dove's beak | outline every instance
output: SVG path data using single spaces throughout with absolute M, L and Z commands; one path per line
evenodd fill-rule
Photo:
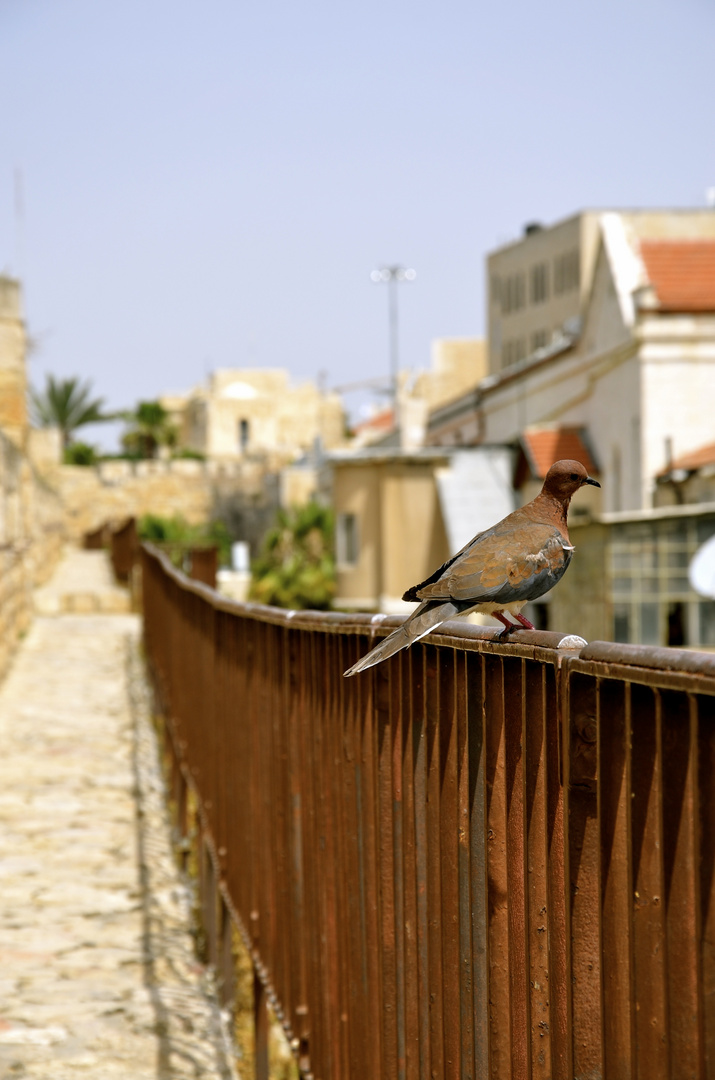
M 601 487 L 600 483 L 596 480 L 588 476 L 584 482 L 585 483 L 597 487 Z

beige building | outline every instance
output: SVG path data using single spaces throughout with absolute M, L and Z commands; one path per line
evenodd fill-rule
M 206 385 L 195 389 L 187 395 L 164 395 L 161 400 L 179 430 L 179 445 L 200 452 L 212 460 L 266 459 L 277 465 L 291 461 L 312 448 L 318 439 L 327 450 L 337 447 L 344 443 L 345 421 L 341 399 L 335 394 L 321 392 L 314 384 L 307 382 L 295 387 L 291 385 L 288 372 L 282 369 L 219 369 L 211 374 Z
M 430 445 L 514 443 L 529 427 L 584 429 L 601 474 L 605 512 L 639 511 L 653 506 L 657 479 L 669 461 L 713 440 L 712 410 L 705 405 L 715 397 L 715 213 L 622 214 L 613 212 L 598 216 L 598 242 L 590 273 L 590 284 L 577 327 L 519 361 L 491 373 L 475 391 L 431 414 L 427 440 Z
M 514 479 L 522 500 L 534 495 L 550 462 L 564 455 L 587 459 L 604 487 L 571 504 L 570 524 L 576 555 L 565 578 L 530 617 L 539 625 L 599 639 L 694 647 L 715 645 L 715 602 L 696 595 L 688 581 L 687 567 L 700 543 L 715 533 L 715 473 L 714 428 L 710 403 L 715 397 L 715 212 L 707 211 L 585 212 L 547 229 L 531 228 L 522 240 L 489 255 L 489 375 L 475 389 L 430 413 L 427 443 L 436 446 L 490 445 L 499 442 L 521 448 Z
M 488 365 L 490 374 L 496 374 L 557 343 L 569 343 L 577 338 L 590 300 L 604 220 L 611 215 L 597 210 L 587 210 L 548 227 L 535 223 L 526 226 L 523 237 L 490 253 L 487 258 Z M 638 241 L 696 240 L 715 239 L 715 214 L 712 210 L 618 211 L 617 216 L 627 233 Z
M 478 448 L 466 451 L 377 449 L 331 454 L 326 461 L 324 493 L 334 508 L 336 523 L 337 608 L 394 613 L 410 612 L 415 606 L 400 599 L 405 590 L 427 577 L 478 532 L 508 514 L 515 507 L 511 479 L 513 454 L 505 449 Z
M 412 451 L 424 446 L 430 413 L 478 384 L 487 374 L 486 342 L 482 339 L 470 338 L 443 338 L 432 341 L 430 368 L 416 372 L 404 371 L 400 373 L 397 416 L 391 406 L 381 410 L 355 428 L 352 446 L 357 449 L 370 445 L 393 446 Z

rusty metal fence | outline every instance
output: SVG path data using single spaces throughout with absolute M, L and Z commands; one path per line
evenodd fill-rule
M 303 1075 L 317 1080 L 483 1078 L 578 1080 L 715 1076 L 715 657 L 594 642 L 579 652 L 562 648 L 559 634 L 526 632 L 504 645 L 487 629 L 453 624 L 362 676 L 347 680 L 341 675 L 396 619 L 294 612 L 231 603 L 181 575 L 157 549 L 143 548 L 145 641 L 171 756 L 174 798 L 185 830 L 188 788 L 200 806 L 202 903 L 210 948 L 227 1001 L 232 991 L 231 924 L 237 924 L 254 961 L 256 996 L 256 1076 L 267 1077 L 265 1001 L 270 1001 L 296 1052 Z
M 138 543 L 136 520 L 133 516 L 118 524 L 109 526 L 110 558 L 115 576 L 119 582 L 126 583 L 130 581 L 134 565 L 137 561 Z

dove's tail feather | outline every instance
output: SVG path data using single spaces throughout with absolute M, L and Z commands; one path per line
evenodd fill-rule
M 352 676 L 377 664 L 412 644 L 446 621 L 465 610 L 470 605 L 462 603 L 438 600 L 423 602 L 406 621 L 344 673 L 345 676 Z

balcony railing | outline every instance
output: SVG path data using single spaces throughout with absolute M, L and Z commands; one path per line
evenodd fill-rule
M 185 828 L 188 789 L 199 805 L 204 916 L 212 957 L 231 995 L 231 925 L 238 926 L 254 962 L 256 993 L 256 1076 L 267 1077 L 265 1001 L 270 1001 L 294 1048 L 303 1075 L 318 1080 L 421 1078 L 658 1078 L 715 1076 L 715 656 L 595 642 L 579 652 L 559 647 L 563 635 L 521 631 L 502 645 L 492 630 L 453 623 L 366 674 L 344 680 L 342 673 L 399 619 L 293 612 L 228 601 L 177 572 L 157 549 L 143 548 L 145 641 L 173 766 L 174 796 Z

